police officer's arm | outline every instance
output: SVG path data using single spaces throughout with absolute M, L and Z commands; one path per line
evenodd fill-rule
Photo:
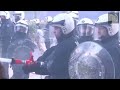
M 37 63 L 29 65 L 27 65 L 23 66 L 23 69 L 24 73 L 29 74 L 27 73 L 34 72 L 37 74 L 41 74 L 39 75 L 43 74 L 46 75 L 47 73 L 47 72 L 46 68 L 42 67 L 40 66 L 42 66 L 41 63 L 41 62 L 45 62 L 47 57 L 50 55 L 53 50 L 54 50 L 55 46 L 53 47 L 49 48 L 51 49 L 46 50 L 44 54 L 40 57 L 37 59 Z
M 43 63 L 46 59 L 52 52 L 55 48 L 57 46 L 54 46 L 46 50 L 42 56 L 37 59 L 37 61 L 43 61 Z
M 36 69 L 34 69 L 34 71 L 36 74 L 45 75 L 49 75 L 48 67 L 47 67 L 49 62 L 48 61 L 52 59 L 53 59 L 54 55 L 54 53 L 53 53 L 55 49 L 55 46 L 51 48 L 46 51 L 43 55 L 43 56 L 39 58 L 40 62 L 39 60 L 38 63 L 36 65 Z M 33 65 L 33 67 L 34 67 L 34 66 Z M 38 66 L 38 67 L 37 68 L 37 66 Z
M 55 48 L 55 46 L 52 47 L 45 51 L 43 55 L 37 59 L 37 63 L 35 67 L 36 67 L 34 70 L 34 71 L 36 74 L 45 75 L 49 75 L 49 73 L 47 69 L 46 62 L 49 58 L 49 57 L 54 50 Z M 44 63 L 44 65 L 41 64 Z M 34 67 L 34 66 L 33 65 L 33 67 Z M 31 66 L 31 68 L 32 68 L 32 67 Z

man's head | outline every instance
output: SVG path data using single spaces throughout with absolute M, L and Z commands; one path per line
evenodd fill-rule
M 28 30 L 28 23 L 24 20 L 19 20 L 16 24 L 15 28 L 15 32 L 19 32 L 27 34 Z
M 63 14 L 59 14 L 54 17 L 52 23 L 53 28 L 54 26 L 54 33 L 58 41 L 61 37 L 62 38 L 67 35 L 71 33 L 74 29 L 75 28 L 74 21 L 72 17 L 65 13 L 61 13 Z
M 76 29 L 78 33 L 79 37 L 84 36 L 92 36 L 93 34 L 94 27 L 93 22 L 91 19 L 87 18 L 85 18 L 81 19 L 80 21 L 78 21 Z
M 51 16 L 47 16 L 46 18 L 45 16 L 45 20 L 47 23 L 52 22 L 53 18 Z
M 57 39 L 58 39 L 63 36 L 63 33 L 60 27 L 54 26 L 54 33 Z
M 97 33 L 97 38 L 99 38 L 101 40 L 109 37 L 108 31 L 106 27 L 98 25 L 99 26 L 94 27 L 97 29 L 95 29 Z
M 25 17 L 25 15 L 23 11 L 15 11 L 13 15 L 14 15 L 15 21 L 16 22 L 20 20 L 23 20 Z
M 110 14 L 104 14 L 100 16 L 99 17 L 95 24 L 95 31 L 94 36 L 96 33 L 96 37 L 94 38 L 97 38 L 101 40 L 103 40 L 103 39 L 111 37 L 115 35 L 119 32 L 119 23 L 115 22 L 114 22 L 113 18 L 117 18 L 114 16 L 110 17 Z
M 3 23 L 6 19 L 10 19 L 10 13 L 7 11 L 0 11 L 0 18 Z

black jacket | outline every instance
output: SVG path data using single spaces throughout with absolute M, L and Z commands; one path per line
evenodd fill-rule
M 17 40 L 21 40 L 30 39 L 27 34 L 20 32 L 15 32 L 13 35 L 11 42 L 13 42 Z
M 78 40 L 79 44 L 80 43 L 87 41 L 92 41 L 93 40 L 92 36 L 81 36 Z
M 100 42 L 97 42 L 100 44 L 108 51 L 112 58 L 115 66 L 115 77 L 116 79 L 120 79 L 120 68 L 119 70 L 120 66 L 120 45 L 118 44 L 120 44 L 117 38 L 113 37 L 109 37 L 111 38 L 108 38 Z
M 11 20 L 10 22 L 10 19 L 6 19 L 5 21 L 1 23 L 0 31 L 1 33 L 1 37 L 3 40 L 6 39 L 11 38 L 13 36 L 14 32 L 14 24 Z
M 68 79 L 69 77 L 68 68 L 68 64 L 70 55 L 76 46 L 75 41 L 73 37 L 69 37 L 71 38 L 68 38 L 64 40 L 57 45 L 47 50 L 43 55 L 43 56 L 38 59 L 40 61 L 44 61 L 45 63 L 45 65 L 44 66 L 48 69 L 46 69 L 48 73 L 48 75 L 49 75 L 54 79 Z M 37 69 L 40 71 L 41 69 L 42 68 Z M 40 72 L 39 74 L 41 74 Z

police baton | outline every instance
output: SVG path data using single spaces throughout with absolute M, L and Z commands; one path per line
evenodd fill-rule
M 2 62 L 12 64 L 27 64 L 27 65 L 35 63 L 35 61 L 33 59 L 33 55 L 31 54 L 29 59 L 27 60 L 23 60 L 12 58 L 11 59 L 7 58 L 0 58 L 0 62 Z

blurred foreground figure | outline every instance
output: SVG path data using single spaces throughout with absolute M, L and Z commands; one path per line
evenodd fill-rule
M 0 64 L 0 79 L 6 79 L 5 74 L 6 73 L 4 68 L 1 62 Z
M 11 39 L 14 33 L 14 25 L 12 21 L 10 19 L 10 13 L 7 11 L 0 11 L 0 15 L 1 23 L 0 32 L 1 36 L 0 34 L 2 45 L 2 56 L 0 57 L 6 58 L 6 55 L 9 44 L 10 46 Z M 5 63 L 4 62 L 5 70 L 8 71 L 9 64 Z M 8 78 L 9 77 L 8 73 L 6 73 L 6 77 Z

